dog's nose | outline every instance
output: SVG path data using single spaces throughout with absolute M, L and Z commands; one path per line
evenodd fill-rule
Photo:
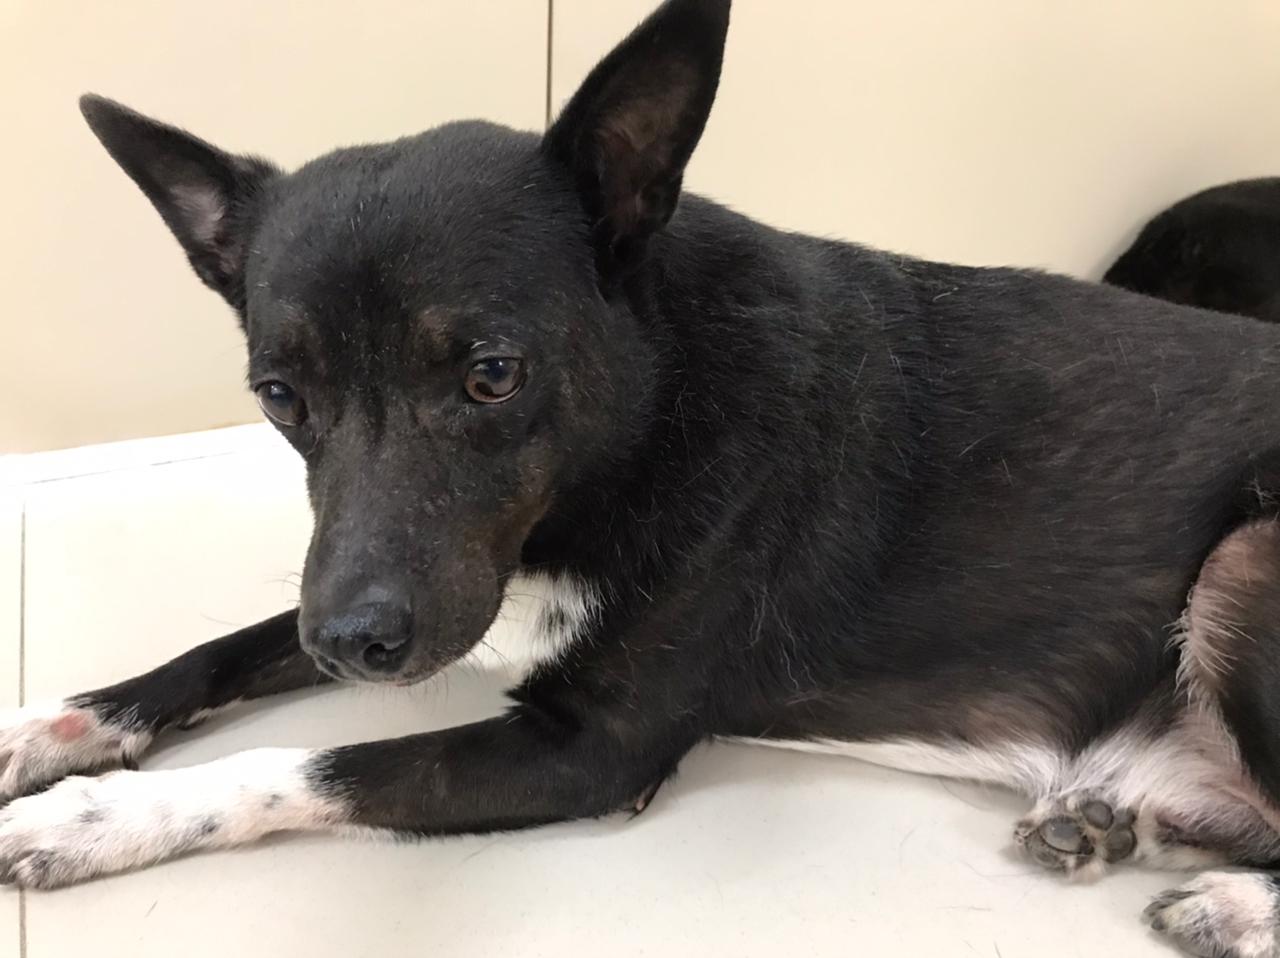
M 314 635 L 313 644 L 317 652 L 360 673 L 387 674 L 399 671 L 409 653 L 412 628 L 412 615 L 407 605 L 393 601 L 379 601 L 360 604 L 332 616 L 321 624 Z

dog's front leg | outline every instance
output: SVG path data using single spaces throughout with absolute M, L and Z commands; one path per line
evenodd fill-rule
M 19 708 L 0 715 L 0 803 L 35 790 L 71 774 L 92 772 L 132 764 L 160 731 L 176 726 L 189 727 L 205 716 L 238 702 L 328 681 L 299 646 L 296 611 L 290 611 L 202 645 L 147 673 L 103 689 L 56 702 Z
M 43 793 L 14 801 L 0 813 L 0 880 L 30 887 L 54 887 L 155 862 L 192 850 L 242 845 L 274 831 L 364 828 L 425 835 L 510 829 L 637 808 L 694 742 L 688 728 L 641 729 L 594 721 L 579 728 L 520 705 L 503 717 L 433 733 L 328 750 L 272 749 L 249 751 L 200 766 L 168 771 L 120 771 L 98 778 L 69 778 Z

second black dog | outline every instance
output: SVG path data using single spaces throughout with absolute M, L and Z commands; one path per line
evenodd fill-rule
M 1232 183 L 1209 189 L 1180 201 L 1151 220 L 1132 245 L 1105 274 L 1104 282 L 1178 303 L 1280 322 L 1280 178 L 1265 178 Z

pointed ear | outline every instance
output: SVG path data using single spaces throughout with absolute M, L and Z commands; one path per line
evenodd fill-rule
M 201 279 L 243 315 L 245 307 L 244 267 L 249 234 L 255 221 L 263 187 L 280 172 L 260 159 L 230 155 L 179 129 L 148 118 L 110 100 L 88 94 L 80 99 L 80 108 L 89 125 L 108 152 L 144 192 L 186 251 L 189 261 Z
M 626 272 L 642 259 L 649 237 L 665 225 L 676 208 L 684 169 L 704 129 L 718 87 L 731 0 L 668 0 L 594 68 L 545 136 L 544 150 L 572 171 L 586 209 L 594 224 L 598 260 L 604 273 Z

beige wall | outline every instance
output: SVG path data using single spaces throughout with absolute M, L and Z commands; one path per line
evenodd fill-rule
M 1095 279 L 1148 215 L 1194 189 L 1239 177 L 1280 174 L 1280 127 L 1273 110 L 1280 88 L 1280 4 L 1273 0 L 1082 0 L 1073 4 L 1018 0 L 899 0 L 737 0 L 719 103 L 689 174 L 688 185 L 768 221 L 934 258 L 1043 266 Z M 93 4 L 68 0 L 8 0 L 0 9 L 0 79 L 9 149 L 0 152 L 8 212 L 0 250 L 10 295 L 0 325 L 0 452 L 211 427 L 255 416 L 241 388 L 240 342 L 229 312 L 197 283 L 154 213 L 93 142 L 73 106 L 76 94 L 90 88 L 186 126 L 227 147 L 260 152 L 289 165 L 340 143 L 396 136 L 454 116 L 481 115 L 530 129 L 542 125 L 546 67 L 546 0 L 365 0 L 361 3 L 223 0 L 218 5 L 130 0 Z M 651 0 L 554 0 L 551 86 L 556 104 L 566 98 L 593 60 L 650 8 Z
M 1035 265 L 1096 279 L 1149 215 L 1189 192 L 1227 179 L 1280 173 L 1280 124 L 1273 105 L 1280 96 L 1280 3 L 1275 0 L 901 0 L 742 0 L 735 4 L 718 104 L 685 181 L 693 188 L 776 225 L 831 235 L 921 256 L 981 265 Z M 650 8 L 648 0 L 555 0 L 553 99 L 560 102 L 610 38 Z

